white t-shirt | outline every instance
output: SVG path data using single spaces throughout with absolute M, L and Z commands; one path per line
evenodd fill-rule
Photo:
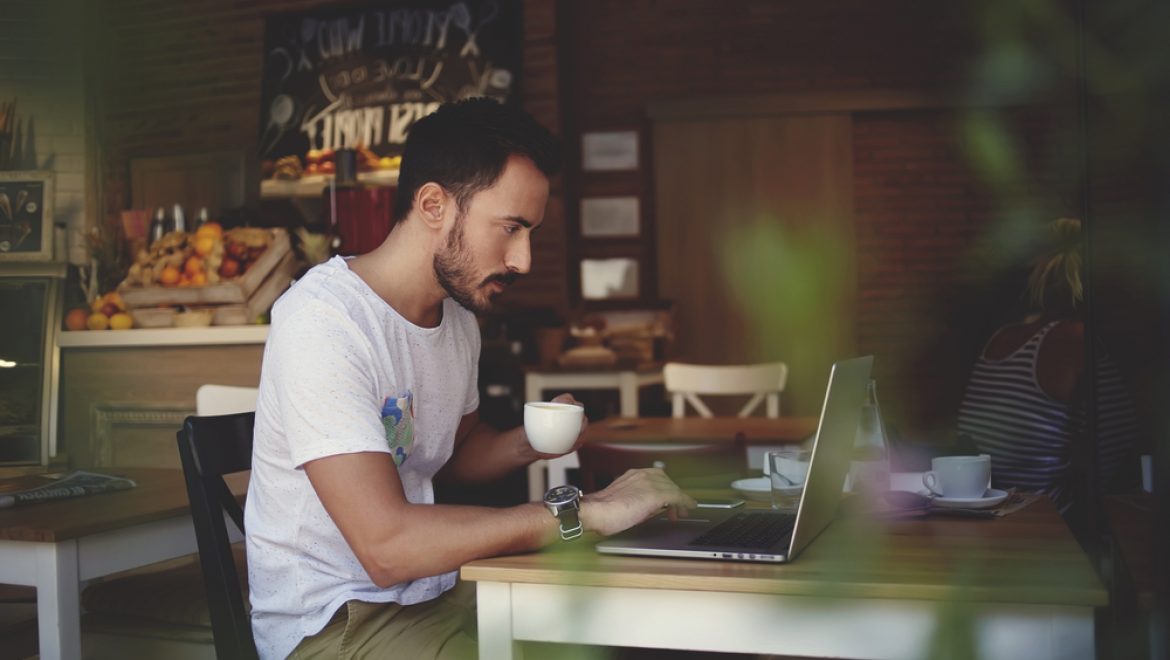
M 425 328 L 411 324 L 371 290 L 338 256 L 311 270 L 276 302 L 265 350 L 257 408 L 252 473 L 246 504 L 245 520 L 253 630 L 261 658 L 285 658 L 303 638 L 319 632 L 339 606 L 349 600 L 412 604 L 436 598 L 455 584 L 456 572 L 415 580 L 383 589 L 373 584 L 319 500 L 302 467 L 306 462 L 326 456 L 360 452 L 384 452 L 393 454 L 407 499 L 415 503 L 434 503 L 432 478 L 451 456 L 456 429 L 462 417 L 478 408 L 477 372 L 481 338 L 474 315 L 447 298 L 439 327 Z

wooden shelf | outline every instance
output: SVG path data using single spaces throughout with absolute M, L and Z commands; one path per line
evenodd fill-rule
M 333 175 L 310 175 L 297 180 L 286 180 L 268 179 L 261 182 L 261 198 L 271 199 L 290 198 L 309 198 L 320 197 L 333 178 Z M 396 186 L 398 179 L 399 171 L 395 169 L 364 172 L 358 173 L 358 181 L 365 184 L 375 186 Z
M 87 331 L 62 331 L 58 341 L 60 348 L 138 347 L 147 346 L 185 346 L 243 344 L 262 344 L 267 340 L 269 325 L 245 325 L 241 326 L 215 326 L 192 328 L 169 328 Z

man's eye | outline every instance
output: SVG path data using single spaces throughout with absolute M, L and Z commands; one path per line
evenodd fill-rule
M 518 225 L 509 225 L 505 227 L 505 232 L 508 234 L 514 234 L 519 231 L 521 227 Z

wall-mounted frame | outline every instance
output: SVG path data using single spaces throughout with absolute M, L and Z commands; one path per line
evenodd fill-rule
M 580 261 L 581 296 L 585 300 L 625 300 L 637 298 L 641 294 L 639 260 L 632 258 L 605 258 L 601 259 L 585 258 Z
M 635 196 L 623 196 L 619 197 L 592 197 L 582 199 L 580 213 L 580 230 L 583 238 L 611 238 L 638 237 L 641 233 L 639 198 Z
M 632 131 L 592 132 L 582 134 L 582 170 L 587 171 L 609 171 L 636 170 L 639 165 L 638 142 L 638 132 Z
M 54 172 L 41 170 L 0 172 L 0 261 L 53 261 L 53 218 Z

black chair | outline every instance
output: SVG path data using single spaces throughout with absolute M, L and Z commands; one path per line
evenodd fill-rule
M 242 533 L 244 529 L 243 511 L 223 479 L 225 475 L 250 470 L 251 464 L 255 413 L 248 412 L 221 416 L 191 416 L 186 419 L 177 439 L 195 530 L 217 659 L 257 658 L 251 626 L 224 516 L 226 511 Z
M 582 487 L 588 492 L 604 488 L 629 469 L 653 467 L 661 467 L 681 488 L 724 489 L 733 481 L 744 476 L 747 465 L 745 436 L 740 432 L 732 441 L 720 441 L 685 443 L 587 443 L 578 449 Z

